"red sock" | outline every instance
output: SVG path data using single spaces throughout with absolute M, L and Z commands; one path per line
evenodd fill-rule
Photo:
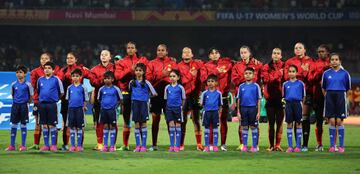
M 123 128 L 123 144 L 126 146 L 130 145 L 129 144 L 128 145 L 130 133 L 130 128 Z
M 210 138 L 209 136 L 209 145 L 212 145 L 213 143 L 213 128 L 212 124 L 210 124 L 209 129 L 210 129 L 209 134 Z
M 201 141 L 202 136 L 201 131 L 197 131 L 195 132 L 196 140 L 197 145 L 201 145 L 202 144 Z
M 35 126 L 34 135 L 34 143 L 35 145 L 39 145 L 41 136 L 42 129 L 40 125 L 36 124 Z
M 98 144 L 102 144 L 103 142 L 103 131 L 104 125 L 99 123 L 96 125 L 96 130 L 97 142 Z
M 259 143 L 260 137 L 259 139 L 260 135 L 260 129 L 261 128 L 257 127 L 258 133 L 258 139 L 256 140 L 258 140 L 257 144 L 259 145 Z
M 320 129 L 316 128 L 315 130 L 316 136 L 317 144 L 322 146 L 322 132 L 324 132 Z
M 115 129 L 116 133 L 115 134 L 115 139 L 114 144 L 116 145 L 117 138 L 118 132 L 118 126 L 116 124 Z
M 64 127 L 63 130 L 63 143 L 64 145 L 68 145 L 70 134 L 70 129 L 68 127 Z
M 242 137 L 242 129 L 240 125 L 238 128 L 238 132 L 239 140 L 240 144 L 243 144 Z
M 156 115 L 153 115 L 152 120 L 152 145 L 155 146 L 157 145 L 158 132 L 159 130 L 160 116 Z

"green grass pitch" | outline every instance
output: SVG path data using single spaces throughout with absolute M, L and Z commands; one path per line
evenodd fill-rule
M 238 173 L 242 172 L 251 173 L 312 173 L 360 173 L 360 126 L 346 126 L 345 131 L 345 138 L 346 152 L 343 154 L 323 152 L 314 152 L 315 140 L 313 124 L 309 144 L 311 151 L 304 153 L 266 152 L 268 143 L 267 136 L 267 124 L 261 124 L 260 137 L 260 152 L 256 153 L 242 153 L 235 150 L 238 145 L 237 123 L 229 123 L 229 128 L 227 142 L 228 148 L 228 152 L 209 153 L 199 152 L 195 150 L 195 138 L 191 121 L 188 122 L 185 146 L 185 151 L 178 153 L 171 153 L 167 152 L 169 142 L 164 119 L 161 120 L 161 125 L 158 142 L 161 150 L 154 152 L 141 153 L 127 152 L 103 153 L 91 150 L 96 144 L 95 132 L 90 123 L 92 119 L 88 115 L 87 119 L 89 124 L 86 128 L 85 137 L 85 151 L 82 153 L 59 152 L 55 153 L 41 153 L 37 151 L 17 152 L 7 152 L 3 150 L 8 146 L 10 140 L 9 135 L 9 131 L 0 131 L 0 174 L 11 173 L 61 173 L 123 173 L 127 174 L 138 173 L 167 173 L 165 174 L 174 173 Z M 328 147 L 329 142 L 328 133 L 328 126 L 324 125 L 324 147 Z M 33 141 L 33 132 L 29 130 L 27 144 L 29 147 Z M 122 142 L 122 137 L 121 130 L 122 124 L 120 120 L 118 140 L 118 147 Z M 135 141 L 132 129 L 130 140 L 130 144 L 133 150 Z M 287 138 L 283 133 L 282 146 L 286 150 Z M 62 136 L 59 131 L 58 141 L 60 146 L 62 142 Z M 148 146 L 151 142 L 151 132 L 149 129 Z M 19 131 L 18 131 L 16 143 L 20 143 Z

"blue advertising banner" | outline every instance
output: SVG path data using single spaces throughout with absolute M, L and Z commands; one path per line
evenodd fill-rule
M 351 21 L 360 20 L 360 10 L 347 11 L 333 10 L 329 9 L 331 10 L 319 11 L 262 11 L 220 11 L 216 13 L 216 20 L 221 21 L 230 21 L 228 20 L 237 21 Z

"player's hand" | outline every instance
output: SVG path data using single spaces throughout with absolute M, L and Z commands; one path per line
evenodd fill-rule
M 238 110 L 237 115 L 238 118 L 240 122 L 241 119 L 241 114 Z
M 84 106 L 83 109 L 85 112 L 88 110 L 86 106 Z
M 191 68 L 190 72 L 192 76 L 196 76 L 198 71 L 194 68 L 196 67 L 192 67 L 192 70 Z
M 256 120 L 259 120 L 260 118 L 260 113 L 257 113 L 256 118 Z

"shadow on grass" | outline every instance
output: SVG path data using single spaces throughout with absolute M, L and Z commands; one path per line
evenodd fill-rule
M 190 160 L 251 160 L 258 159 L 271 160 L 275 159 L 292 160 L 317 160 L 321 159 L 332 160 L 360 160 L 360 147 L 356 146 L 350 146 L 346 148 L 346 152 L 344 154 L 323 152 L 313 152 L 313 148 L 308 152 L 295 153 L 275 152 L 269 152 L 265 151 L 265 147 L 260 147 L 260 152 L 256 153 L 243 153 L 235 150 L 235 146 L 228 147 L 229 151 L 225 152 L 218 152 L 216 153 L 212 152 L 208 153 L 191 150 L 189 149 L 195 149 L 195 146 L 186 146 L 184 151 L 178 153 L 168 152 L 167 151 L 168 146 L 159 146 L 160 151 L 141 153 L 137 153 L 129 151 L 125 152 L 119 151 L 113 152 L 115 153 L 92 151 L 89 146 L 84 152 L 80 153 L 61 152 L 61 151 L 55 153 L 49 152 L 27 151 L 29 152 L 0 152 L 0 158 L 36 158 L 57 159 L 61 158 L 67 160 L 83 159 L 96 160 L 123 160 L 152 159 L 175 160 L 183 161 Z

